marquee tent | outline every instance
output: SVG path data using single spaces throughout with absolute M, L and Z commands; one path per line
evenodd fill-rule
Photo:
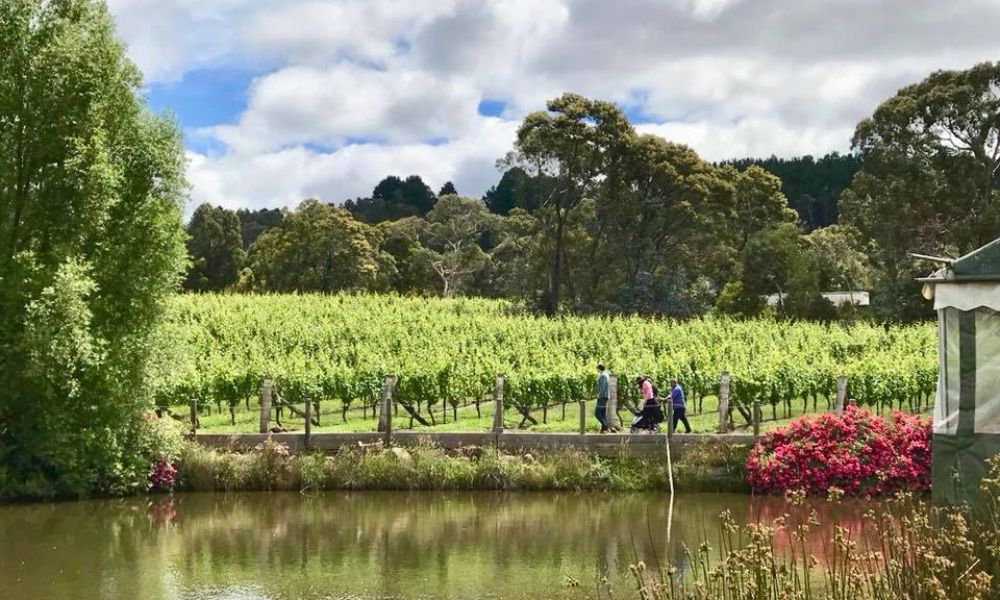
M 1000 238 L 971 253 L 946 262 L 947 266 L 924 280 L 924 296 L 933 300 L 938 317 L 939 345 L 939 376 L 933 423 L 933 457 L 932 480 L 934 501 L 951 504 L 975 501 L 988 458 L 1000 453 Z

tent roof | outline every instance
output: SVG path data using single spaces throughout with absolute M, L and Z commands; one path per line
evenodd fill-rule
M 995 276 L 1000 278 L 1000 237 L 986 245 L 970 253 L 956 259 L 951 264 L 951 270 L 957 276 Z
M 935 311 L 950 306 L 967 312 L 983 306 L 1000 313 L 1000 238 L 976 250 L 956 259 L 940 259 L 919 255 L 913 256 L 948 265 L 926 278 L 917 279 L 925 284 L 924 294 L 925 298 L 934 300 Z

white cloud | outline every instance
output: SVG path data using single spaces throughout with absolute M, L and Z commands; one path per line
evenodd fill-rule
M 366 193 L 385 175 L 419 173 L 435 185 L 454 178 L 461 192 L 477 195 L 498 179 L 493 163 L 508 150 L 519 118 L 565 90 L 618 101 L 650 121 L 639 128 L 689 144 L 709 160 L 748 155 L 793 155 L 847 150 L 854 125 L 899 88 L 939 68 L 962 68 L 1000 57 L 1000 43 L 993 24 L 1000 20 L 1000 3 L 987 0 L 896 0 L 874 3 L 864 0 L 817 0 L 792 4 L 784 0 L 387 0 L 109 0 L 132 55 L 153 80 L 168 80 L 188 69 L 205 66 L 266 65 L 266 70 L 250 88 L 246 111 L 226 125 L 202 130 L 221 150 L 219 154 L 193 154 L 189 174 L 196 199 L 246 206 L 292 204 L 309 195 L 335 200 Z M 503 119 L 484 119 L 475 113 L 480 99 L 505 100 Z M 350 144 L 360 138 L 380 143 Z
M 478 92 L 459 80 L 441 80 L 423 72 L 397 70 L 381 71 L 343 63 L 327 69 L 296 66 L 281 69 L 255 81 L 251 88 L 249 105 L 237 124 L 215 127 L 209 131 L 233 150 L 241 153 L 270 150 L 291 144 L 309 144 L 340 145 L 350 138 L 375 138 L 388 142 L 410 142 L 465 134 L 477 119 Z
M 208 202 L 233 208 L 249 206 L 260 207 L 296 206 L 302 199 L 311 197 L 333 202 L 341 202 L 349 198 L 368 195 L 376 183 L 390 173 L 399 175 L 420 174 L 428 185 L 436 189 L 448 180 L 453 181 L 460 193 L 476 195 L 491 185 L 499 178 L 493 163 L 511 147 L 517 124 L 496 118 L 480 117 L 475 128 L 459 139 L 435 145 L 412 143 L 388 145 L 378 144 L 353 144 L 332 152 L 315 151 L 303 146 L 244 154 L 232 153 L 214 156 L 188 152 L 188 176 L 193 185 L 192 205 Z

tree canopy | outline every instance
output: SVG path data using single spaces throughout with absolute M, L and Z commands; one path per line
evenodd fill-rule
M 151 336 L 162 310 L 162 299 L 177 287 L 183 267 L 184 240 L 179 211 L 186 189 L 181 138 L 174 122 L 151 115 L 143 106 L 140 72 L 127 60 L 104 3 L 88 0 L 0 0 L 0 187 L 0 405 L 0 495 L 76 494 L 121 491 L 145 485 L 150 459 L 141 415 L 151 404 L 152 385 L 146 375 L 152 352 Z

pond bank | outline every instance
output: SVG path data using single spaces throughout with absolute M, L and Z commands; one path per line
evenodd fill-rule
M 230 490 L 585 490 L 612 491 L 666 490 L 670 487 L 665 449 L 661 444 L 660 453 L 634 457 L 623 454 L 616 456 L 599 456 L 571 446 L 545 451 L 511 453 L 493 446 L 467 446 L 448 450 L 424 441 L 405 448 L 398 446 L 386 448 L 379 443 L 363 447 L 347 446 L 332 454 L 319 451 L 297 454 L 275 439 L 265 439 L 251 449 L 242 451 L 210 448 L 194 443 L 187 443 L 178 462 L 180 488 L 193 491 Z M 687 444 L 673 462 L 674 485 L 678 491 L 749 492 L 746 482 L 746 462 L 751 444 L 704 442 Z

